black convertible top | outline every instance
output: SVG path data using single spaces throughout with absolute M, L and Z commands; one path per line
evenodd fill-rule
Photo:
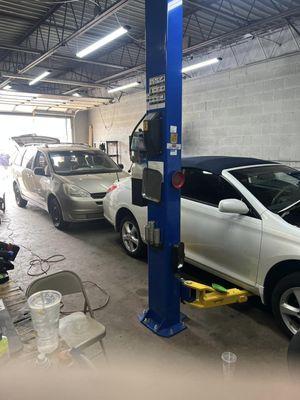
M 275 162 L 269 161 L 253 158 L 240 157 L 220 156 L 197 156 L 191 157 L 182 158 L 182 168 L 195 168 L 207 171 L 217 175 L 220 175 L 224 169 L 234 168 L 239 167 L 245 167 L 253 165 L 272 164 L 278 164 Z

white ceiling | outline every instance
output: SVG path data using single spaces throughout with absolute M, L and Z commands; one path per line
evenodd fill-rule
M 52 111 L 72 114 L 78 110 L 87 110 L 98 106 L 108 101 L 106 99 L 87 97 L 78 97 L 74 96 L 37 94 L 31 93 L 18 92 L 11 90 L 0 90 L 0 112 L 11 112 L 33 113 L 40 111 Z

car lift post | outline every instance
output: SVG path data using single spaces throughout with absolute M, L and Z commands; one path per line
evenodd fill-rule
M 182 114 L 182 47 L 183 19 L 182 0 L 146 0 L 146 66 L 147 112 L 155 111 L 160 113 L 162 130 L 162 155 L 148 158 L 148 166 L 154 162 L 161 165 L 163 178 L 162 191 L 162 199 L 160 203 L 148 202 L 148 220 L 153 221 L 160 232 L 161 245 L 157 247 L 148 246 L 149 302 L 149 307 L 140 317 L 140 321 L 151 330 L 162 337 L 171 337 L 186 328 L 181 319 L 180 308 L 180 280 L 175 277 L 173 257 L 173 248 L 180 243 L 180 191 L 172 186 L 172 177 L 176 172 L 181 170 L 181 136 Z M 157 89 L 157 79 L 161 81 L 161 86 L 165 85 L 165 90 Z

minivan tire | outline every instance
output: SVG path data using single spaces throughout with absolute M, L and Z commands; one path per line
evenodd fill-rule
M 69 225 L 69 223 L 65 221 L 64 221 L 61 207 L 57 199 L 56 198 L 52 198 L 50 201 L 49 210 L 50 215 L 52 219 L 53 224 L 57 229 L 61 230 L 65 230 Z
M 13 186 L 15 197 L 16 203 L 19 207 L 24 208 L 26 207 L 28 202 L 22 197 L 20 189 L 18 184 L 15 182 Z

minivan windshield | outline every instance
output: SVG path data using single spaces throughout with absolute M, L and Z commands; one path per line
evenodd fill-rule
M 300 172 L 290 167 L 277 164 L 279 165 L 270 165 L 246 168 L 230 171 L 230 173 L 242 183 L 264 206 L 273 212 L 279 213 L 287 209 L 292 206 L 300 200 Z
M 56 174 L 63 175 L 72 175 L 85 174 L 100 173 L 117 172 L 121 170 L 114 162 L 111 158 L 101 151 L 97 150 L 81 150 L 77 151 L 69 150 L 67 151 L 55 151 L 49 152 L 49 156 L 54 170 Z

